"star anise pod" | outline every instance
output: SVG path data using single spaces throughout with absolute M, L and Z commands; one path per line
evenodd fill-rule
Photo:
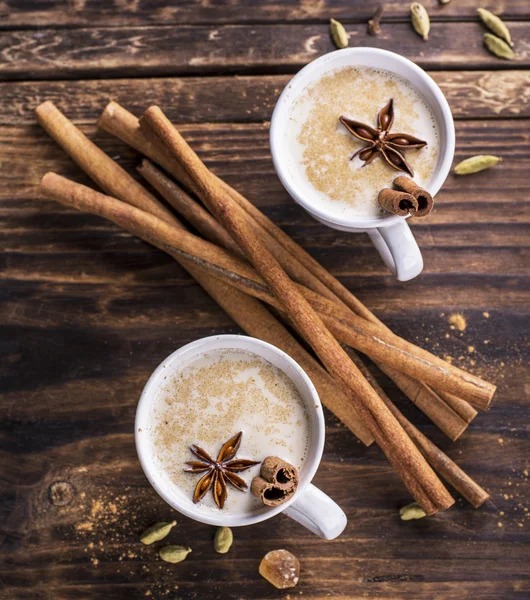
M 186 462 L 190 467 L 184 471 L 192 473 L 205 473 L 196 485 L 193 497 L 193 502 L 198 503 L 212 487 L 214 500 L 219 508 L 223 508 L 227 495 L 227 482 L 238 490 L 243 491 L 248 487 L 246 482 L 235 473 L 241 472 L 259 463 L 258 462 L 244 459 L 234 459 L 241 444 L 242 432 L 240 432 L 224 443 L 215 461 L 203 448 L 193 444 L 189 450 L 200 460 Z
M 413 176 L 414 172 L 406 160 L 402 152 L 412 148 L 422 148 L 428 143 L 411 135 L 403 133 L 389 133 L 394 120 L 393 98 L 388 103 L 378 114 L 378 128 L 374 128 L 368 125 L 355 121 L 343 116 L 339 119 L 352 135 L 368 144 L 353 154 L 351 160 L 357 156 L 364 161 L 363 167 L 371 163 L 377 156 L 381 155 L 389 165 L 399 171 L 403 171 Z

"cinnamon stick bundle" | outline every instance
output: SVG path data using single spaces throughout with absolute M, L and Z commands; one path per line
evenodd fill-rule
M 243 208 L 249 221 L 260 226 L 261 230 L 267 232 L 269 238 L 264 238 L 267 243 L 271 238 L 275 239 L 283 250 L 282 255 L 274 254 L 281 264 L 286 267 L 286 256 L 293 256 L 300 265 L 309 271 L 331 291 L 333 295 L 356 314 L 376 324 L 389 331 L 387 327 L 360 301 L 301 247 L 242 195 L 220 179 L 218 179 L 233 201 Z M 140 130 L 139 122 L 137 118 L 115 102 L 110 102 L 101 115 L 98 125 L 164 167 L 170 173 L 190 189 L 194 186 L 177 161 L 157 145 L 152 143 Z M 431 398 L 434 404 L 427 415 L 452 439 L 456 439 L 454 432 L 460 431 L 462 423 L 460 418 L 455 415 L 447 430 L 447 413 L 444 418 L 438 411 L 437 405 L 443 404 L 442 398 L 427 386 L 402 373 L 398 386 L 416 404 L 416 399 Z M 466 401 L 461 400 L 462 412 L 466 413 L 465 421 L 469 423 L 476 413 Z M 295 275 L 294 279 L 300 282 L 300 278 Z M 313 285 L 308 286 L 316 291 Z
M 296 327 L 313 348 L 330 373 L 355 395 L 356 407 L 368 428 L 393 465 L 412 494 L 428 515 L 449 507 L 455 502 L 396 420 L 352 362 L 339 344 L 268 250 L 255 236 L 245 220 L 238 215 L 226 198 L 226 193 L 167 119 L 158 107 L 150 107 L 140 119 L 141 128 L 148 136 L 165 146 L 171 155 L 177 159 L 185 172 L 199 190 L 211 209 L 243 250 L 260 275 L 265 279 Z
M 234 294 L 239 295 L 239 298 L 246 298 L 247 300 L 252 302 L 255 306 L 259 306 L 262 310 L 263 312 L 264 310 L 263 315 L 268 315 L 272 317 L 273 316 L 267 311 L 257 302 L 246 296 L 245 296 L 233 288 L 229 286 L 224 286 L 226 290 L 231 290 Z M 250 320 L 254 325 L 257 322 L 261 322 L 261 319 L 256 320 L 251 317 Z M 269 332 L 269 330 L 266 324 L 265 326 L 265 330 Z M 228 303 L 228 306 L 232 306 L 233 307 L 234 306 L 233 302 L 232 304 Z M 275 322 L 279 324 L 278 325 L 280 324 L 273 318 L 272 318 L 274 323 Z M 277 343 L 277 340 L 270 340 L 274 342 L 272 343 Z M 292 355 L 292 351 L 286 350 L 288 352 Z M 295 357 L 295 359 L 301 362 L 299 358 Z M 111 160 L 105 155 L 104 155 L 106 159 Z M 310 375 L 314 380 L 314 377 L 311 373 Z M 219 297 L 224 298 L 224 294 Z M 291 340 L 295 341 L 294 340 L 294 337 L 293 339 L 291 335 Z M 312 359 L 307 355 L 310 359 L 314 361 L 314 359 Z M 217 290 L 221 289 L 218 286 Z M 286 335 L 290 336 L 290 333 Z M 293 343 L 297 344 L 297 341 Z M 220 282 L 216 282 L 217 284 Z M 236 312 L 236 314 L 240 314 L 238 313 Z M 307 371 L 307 367 L 305 367 L 306 369 Z M 244 317 L 243 320 L 245 320 Z M 280 327 L 282 327 L 281 324 Z
M 383 188 L 378 195 L 378 202 L 381 207 L 387 211 L 393 214 L 404 217 L 417 212 L 418 208 L 418 201 L 411 194 L 401 191 L 395 190 L 388 188 Z

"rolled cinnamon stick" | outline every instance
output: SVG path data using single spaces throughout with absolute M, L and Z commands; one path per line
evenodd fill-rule
M 417 212 L 418 208 L 418 201 L 411 194 L 401 191 L 395 190 L 388 188 L 384 188 L 379 192 L 378 199 L 379 205 L 387 211 L 393 214 L 404 217 Z
M 251 486 L 251 492 L 263 502 L 266 506 L 277 506 L 286 502 L 294 495 L 298 486 L 298 473 L 296 468 L 286 461 L 278 457 L 268 456 L 262 463 L 259 476 L 253 478 Z
M 399 176 L 393 182 L 396 187 L 404 192 L 412 195 L 418 201 L 418 207 L 411 212 L 412 216 L 417 217 L 425 217 L 431 212 L 434 206 L 434 200 L 429 192 L 418 185 L 418 184 L 408 177 L 404 176 Z
M 226 190 L 233 202 L 239 205 L 244 210 L 249 223 L 258 224 L 261 232 L 266 231 L 269 237 L 264 239 L 268 243 L 271 237 L 278 242 L 280 248 L 276 247 L 275 256 L 285 268 L 289 266 L 286 261 L 289 256 L 293 257 L 330 290 L 333 295 L 356 314 L 390 331 L 373 313 L 317 261 L 280 228 L 247 199 L 221 179 L 217 178 L 220 185 Z M 190 188 L 193 184 L 176 159 L 158 145 L 153 143 L 141 132 L 138 119 L 116 102 L 110 102 L 101 115 L 98 125 L 162 166 L 178 180 Z M 417 383 L 413 378 L 403 374 L 400 383 L 400 388 L 411 400 L 417 396 Z M 476 411 L 464 400 L 460 401 L 467 405 L 466 410 L 468 417 Z M 431 412 L 431 417 L 438 426 L 437 416 Z M 318 291 L 306 278 L 306 282 L 311 289 Z M 295 280 L 300 281 L 294 274 Z
M 188 176 L 199 190 L 201 198 L 205 201 L 243 250 L 260 275 L 265 279 L 291 320 L 331 373 L 354 394 L 357 408 L 362 418 L 414 497 L 428 515 L 450 507 L 454 501 L 418 451 L 404 431 L 354 365 L 341 347 L 268 250 L 256 237 L 244 218 L 240 217 L 227 200 L 225 191 L 217 182 L 158 107 L 150 107 L 139 120 L 143 131 L 153 140 L 163 145 L 177 159 Z
M 291 499 L 297 489 L 292 486 L 289 488 L 282 488 L 277 486 L 261 477 L 257 476 L 252 479 L 251 486 L 251 493 L 258 498 L 259 498 L 264 505 L 272 507 L 281 505 Z
M 261 477 L 275 486 L 281 489 L 288 489 L 297 488 L 299 479 L 297 469 L 292 465 L 286 461 L 278 457 L 272 456 L 268 456 L 262 463 L 260 471 Z

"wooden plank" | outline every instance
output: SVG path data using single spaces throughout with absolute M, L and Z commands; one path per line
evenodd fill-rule
M 191 77 L 175 78 L 26 82 L 6 82 L 1 86 L 0 107 L 0 124 L 15 125 L 35 123 L 34 109 L 38 102 L 51 100 L 78 123 L 93 123 L 98 117 L 106 103 L 112 99 L 122 104 L 139 116 L 150 104 L 159 104 L 177 123 L 258 122 L 270 120 L 277 98 L 290 79 L 290 75 L 272 76 Z M 435 71 L 430 73 L 446 95 L 455 118 L 530 118 L 530 71 L 521 70 L 505 71 Z M 225 96 L 226 89 L 230 89 L 230 97 Z
M 328 22 L 330 17 L 350 22 L 366 22 L 373 14 L 374 6 L 362 0 L 325 0 L 317 2 L 292 0 L 278 0 L 263 2 L 248 0 L 181 2 L 172 4 L 159 0 L 110 4 L 101 0 L 91 0 L 64 5 L 51 0 L 41 0 L 38 4 L 21 2 L 14 5 L 3 4 L 0 9 L 0 26 L 6 27 L 63 26 L 130 26 L 150 24 L 184 25 L 206 23 L 214 23 L 301 22 Z M 436 0 L 423 0 L 433 19 L 475 19 L 477 5 L 474 0 L 461 0 L 442 7 Z M 482 6 L 503 15 L 505 19 L 528 19 L 528 6 L 525 0 L 511 0 L 505 3 L 500 3 L 494 0 L 484 0 Z M 408 3 L 394 1 L 386 3 L 385 18 L 391 20 L 408 20 Z
M 98 28 L 19 30 L 0 32 L 0 78 L 5 79 L 44 79 L 102 77 L 155 76 L 235 73 L 292 73 L 319 56 L 334 49 L 330 39 L 327 25 L 311 24 L 307 25 L 205 26 L 151 26 L 122 29 L 110 27 Z M 518 22 L 511 24 L 512 35 L 516 41 L 517 59 L 505 61 L 490 54 L 483 46 L 483 28 L 477 23 L 442 23 L 434 23 L 427 43 L 414 33 L 408 23 L 389 24 L 378 37 L 367 36 L 365 25 L 348 25 L 351 46 L 371 46 L 397 51 L 425 68 L 437 70 L 458 69 L 502 69 L 530 67 L 530 22 Z

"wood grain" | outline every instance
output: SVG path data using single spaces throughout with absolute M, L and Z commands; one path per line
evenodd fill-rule
M 19 30 L 0 32 L 0 79 L 48 79 L 143 76 L 165 76 L 226 73 L 257 74 L 293 73 L 310 61 L 325 53 L 335 49 L 330 39 L 328 25 L 317 24 L 305 25 L 276 24 L 249 26 L 168 26 L 128 28 L 105 27 L 101 28 Z M 377 38 L 367 34 L 365 25 L 347 25 L 351 46 L 369 46 L 398 51 L 424 68 L 437 70 L 460 69 L 510 69 L 530 66 L 530 21 L 511 23 L 512 36 L 516 41 L 517 58 L 512 61 L 502 60 L 490 54 L 483 46 L 484 29 L 477 23 L 433 23 L 427 44 L 415 34 L 408 23 L 389 24 Z
M 302 560 L 301 581 L 289 596 L 317 600 L 332 596 L 394 600 L 526 599 L 530 597 L 529 504 L 528 352 L 526 334 L 529 315 L 528 204 L 530 89 L 528 0 L 484 0 L 483 6 L 508 18 L 519 56 L 517 63 L 500 61 L 483 50 L 475 0 L 454 0 L 441 8 L 436 0 L 425 0 L 433 21 L 431 41 L 424 43 L 409 28 L 406 2 L 388 2 L 381 37 L 368 38 L 365 23 L 374 6 L 361 0 L 283 1 L 226 0 L 187 2 L 116 0 L 13 2 L 0 2 L 0 226 L 0 565 L 1 597 L 11 600 L 138 599 L 228 600 L 278 598 L 279 594 L 257 574 L 258 563 L 267 551 L 286 546 Z M 98 220 L 37 199 L 35 185 L 50 168 L 87 184 L 77 168 L 34 123 L 32 111 L 41 101 L 52 100 L 131 174 L 139 156 L 93 126 L 108 99 L 115 99 L 139 115 L 149 103 L 159 103 L 215 172 L 244 193 L 348 286 L 398 334 L 500 385 L 491 410 L 478 416 L 461 440 L 451 446 L 383 375 L 380 382 L 408 417 L 492 493 L 492 502 L 476 512 L 464 504 L 434 519 L 403 523 L 397 509 L 411 500 L 377 448 L 365 449 L 327 412 L 326 450 L 315 483 L 341 504 L 350 522 L 340 539 L 325 544 L 283 516 L 251 528 L 237 529 L 231 554 L 221 558 L 212 551 L 213 529 L 181 517 L 170 541 L 191 544 L 194 551 L 182 565 L 166 565 L 137 541 L 145 526 L 173 516 L 145 479 L 137 460 L 132 435 L 136 401 L 147 378 L 158 363 L 177 347 L 203 336 L 239 330 L 170 257 Z M 482 151 L 503 155 L 501 167 L 469 178 L 449 177 L 429 219 L 411 224 L 426 261 L 422 276 L 403 285 L 390 276 L 366 236 L 332 231 L 316 223 L 291 201 L 274 174 L 269 152 L 267 123 L 279 92 L 298 68 L 332 48 L 326 27 L 330 16 L 344 20 L 353 45 L 375 45 L 402 53 L 429 69 L 446 94 L 457 121 L 457 160 Z M 468 325 L 463 332 L 450 328 L 449 315 L 463 313 Z M 58 481 L 68 492 L 62 506 L 51 490 Z M 101 510 L 97 518 L 90 515 L 93 500 Z M 93 530 L 76 528 L 88 521 Z
M 68 116 L 78 123 L 93 123 L 111 98 L 139 116 L 150 104 L 159 103 L 177 123 L 233 123 L 269 121 L 277 99 L 291 76 L 273 76 L 196 77 L 174 78 L 28 82 L 7 82 L 3 84 L 0 99 L 0 124 L 13 125 L 34 124 L 34 109 L 39 102 L 50 100 L 60 108 L 68 111 Z M 525 70 L 501 71 L 434 71 L 430 73 L 447 97 L 455 119 L 530 118 L 530 72 Z M 230 97 L 224 97 L 226 88 L 230 88 Z
M 90 26 L 94 25 L 130 26 L 152 24 L 184 25 L 206 23 L 222 24 L 227 23 L 306 22 L 328 22 L 330 17 L 351 22 L 366 22 L 372 16 L 375 9 L 364 0 L 323 0 L 316 2 L 305 0 L 278 0 L 263 2 L 251 0 L 224 0 L 213 2 L 206 0 L 169 4 L 161 0 L 125 1 L 105 2 L 101 0 L 92 0 L 85 2 L 73 2 L 64 6 L 52 0 L 47 0 L 37 3 L 20 3 L 2 6 L 0 10 L 0 24 L 4 27 L 33 27 L 37 24 L 44 26 Z M 473 0 L 461 0 L 442 7 L 436 0 L 423 0 L 433 19 L 448 20 L 476 20 L 477 3 Z M 485 7 L 502 15 L 506 19 L 528 19 L 528 8 L 526 0 L 513 0 L 503 3 L 491 0 L 483 3 Z M 408 3 L 394 1 L 386 3 L 385 20 L 408 20 Z

